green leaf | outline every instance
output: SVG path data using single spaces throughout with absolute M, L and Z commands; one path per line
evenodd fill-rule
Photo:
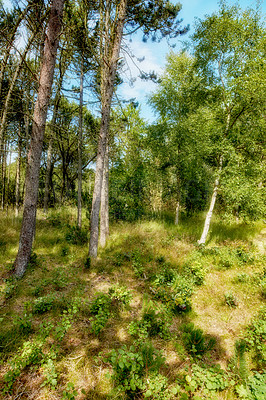
M 150 397 L 152 395 L 152 391 L 151 390 L 147 390 L 145 393 L 145 397 Z

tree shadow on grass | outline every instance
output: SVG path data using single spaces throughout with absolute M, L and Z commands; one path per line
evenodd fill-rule
M 214 240 L 218 242 L 230 241 L 234 241 L 238 240 L 242 241 L 246 241 L 250 240 L 256 236 L 259 232 L 258 226 L 254 224 L 236 223 L 227 224 L 220 222 L 214 222 L 211 227 L 210 237 L 210 241 Z

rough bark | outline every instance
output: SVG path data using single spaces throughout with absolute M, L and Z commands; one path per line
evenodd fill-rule
M 6 187 L 6 161 L 7 157 L 6 150 L 6 144 L 5 142 L 3 147 L 2 164 L 2 188 L 1 205 L 1 209 L 4 210 L 5 199 Z
M 62 23 L 64 0 L 53 0 L 51 6 L 50 14 L 49 18 L 45 43 L 43 61 L 40 73 L 38 93 L 34 109 L 32 133 L 30 146 L 28 156 L 28 161 L 25 184 L 25 193 L 23 217 L 19 243 L 19 250 L 14 264 L 15 270 L 15 274 L 20 277 L 25 273 L 27 265 L 29 261 L 35 232 L 37 203 L 39 182 L 39 176 L 41 155 L 48 107 L 51 93 L 56 56 Z
M 127 0 L 121 0 L 119 5 L 117 18 L 112 38 L 105 38 L 105 49 L 103 55 L 101 85 L 101 121 L 96 164 L 95 179 L 91 216 L 91 227 L 89 251 L 89 255 L 97 258 L 99 229 L 99 219 L 101 196 L 105 152 L 106 150 L 106 144 L 108 139 L 110 118 L 110 111 L 118 62 L 126 14 Z M 106 25 L 108 25 L 107 17 L 106 19 Z M 107 32 L 108 27 L 105 31 Z
M 83 62 L 83 57 L 81 60 L 80 82 L 80 94 L 79 115 L 79 130 L 78 151 L 78 195 L 77 224 L 80 229 L 81 229 L 82 223 L 82 158 L 83 136 L 83 83 L 84 79 Z
M 104 164 L 104 168 L 102 184 L 101 198 L 100 221 L 100 234 L 99 245 L 103 248 L 106 244 L 107 239 L 109 235 L 109 149 L 107 144 L 106 148 Z
M 21 166 L 21 157 L 22 141 L 21 134 L 19 134 L 18 143 L 18 151 L 16 169 L 16 180 L 15 199 L 16 204 L 15 207 L 15 213 L 16 217 L 18 216 L 19 212 L 20 191 L 20 184 Z
M 12 149 L 10 144 L 9 147 L 9 155 L 8 172 L 7 179 L 6 200 L 6 210 L 8 214 L 9 199 L 10 183 L 10 173 L 11 169 L 12 153 Z
M 52 136 L 51 137 L 49 141 L 47 156 L 46 175 L 45 179 L 44 202 L 44 213 L 48 213 L 49 188 L 51 177 L 52 162 L 53 142 L 54 140 Z M 52 115 L 51 126 L 53 130 L 56 123 L 59 105 L 61 97 L 61 92 L 63 81 L 64 76 L 66 69 L 66 65 L 62 66 L 62 55 L 60 58 L 59 67 L 59 71 L 60 73 L 55 96 L 54 102 L 53 117 Z
M 44 200 L 44 213 L 46 214 L 48 211 L 49 190 L 50 177 L 51 175 L 50 174 L 52 162 L 53 141 L 53 137 L 50 137 L 49 141 L 47 154 L 46 171 L 45 181 Z

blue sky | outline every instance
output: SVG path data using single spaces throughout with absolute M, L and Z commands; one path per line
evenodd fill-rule
M 128 46 L 127 52 L 132 52 L 136 57 L 132 60 L 127 56 L 125 57 L 126 61 L 125 70 L 123 76 L 124 83 L 119 87 L 118 94 L 120 98 L 128 100 L 134 98 L 138 101 L 141 107 L 141 116 L 150 122 L 156 119 L 152 110 L 147 104 L 147 96 L 156 89 L 156 83 L 142 81 L 138 78 L 139 72 L 139 68 L 146 72 L 154 71 L 158 74 L 162 73 L 164 68 L 167 54 L 170 50 L 165 40 L 158 43 L 153 43 L 150 41 L 143 43 L 141 39 L 142 35 L 138 34 L 132 37 L 132 42 L 124 42 L 124 45 Z M 183 26 L 190 24 L 190 32 L 183 36 L 171 41 L 171 43 L 176 45 L 174 52 L 181 48 L 181 42 L 189 40 L 190 35 L 193 31 L 193 23 L 196 17 L 201 18 L 219 9 L 219 0 L 179 0 L 183 7 L 179 15 L 180 19 L 183 19 Z M 257 2 L 256 0 L 239 0 L 238 2 L 242 8 L 255 7 Z M 261 0 L 261 8 L 264 14 L 266 14 L 266 0 Z M 4 6 L 10 6 L 10 0 L 3 0 Z M 136 78 L 134 85 L 129 85 L 130 78 Z M 227 0 L 227 4 L 235 4 L 237 0 Z M 142 58 L 145 57 L 144 61 L 140 63 L 137 62 L 136 58 Z M 178 0 L 171 0 L 174 4 L 178 3 Z M 95 111 L 97 113 L 99 107 L 97 105 Z M 90 97 L 88 92 L 88 98 Z
M 139 64 L 140 68 L 147 72 L 154 71 L 159 74 L 163 72 L 167 54 L 170 50 L 165 40 L 159 43 L 150 43 L 152 42 L 143 43 L 141 39 L 141 35 L 136 35 L 129 45 L 132 49 L 132 53 L 141 58 L 145 56 L 145 60 Z M 133 87 L 130 87 L 127 81 L 131 74 L 134 78 L 138 76 L 139 72 L 135 65 L 126 57 L 131 71 L 127 71 L 124 76 L 124 83 L 119 90 L 119 95 L 125 99 L 136 98 L 141 107 L 141 114 L 147 121 L 151 122 L 156 118 L 152 110 L 147 104 L 147 96 L 156 89 L 156 84 L 149 82 L 143 82 L 138 77 Z M 181 42 L 189 40 L 189 36 L 193 31 L 193 23 L 196 17 L 203 19 L 205 15 L 208 15 L 219 9 L 219 4 L 218 0 L 181 0 L 182 9 L 179 15 L 183 20 L 183 25 L 190 24 L 190 32 L 183 36 L 176 39 L 172 40 L 171 44 L 177 44 L 173 51 L 178 51 L 181 47 Z M 255 8 L 256 4 L 256 1 L 240 0 L 238 2 L 242 8 L 250 7 Z M 261 7 L 264 14 L 266 13 L 266 0 L 262 0 L 261 3 Z M 237 2 L 232 0 L 227 0 L 227 4 L 234 4 Z M 171 0 L 175 4 L 180 1 L 175 0 Z

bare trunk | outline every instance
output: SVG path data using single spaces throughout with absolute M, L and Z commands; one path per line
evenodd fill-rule
M 78 151 L 78 201 L 77 224 L 80 229 L 81 229 L 82 223 L 82 157 L 83 135 L 83 82 L 84 78 L 83 63 L 83 56 L 81 60 L 80 82 L 80 94 L 79 115 L 79 130 Z
M 19 135 L 18 146 L 18 152 L 16 170 L 16 185 L 15 196 L 16 202 L 15 213 L 16 217 L 18 216 L 19 212 L 20 191 L 20 184 L 21 166 L 21 152 L 22 142 L 21 135 Z
M 10 178 L 11 162 L 12 156 L 11 145 L 9 145 L 9 151 L 8 149 L 9 155 L 8 171 L 7 180 L 7 185 L 6 194 L 7 192 L 6 199 L 6 210 L 8 214 L 9 198 L 10 200 L 9 194 Z
M 44 200 L 44 213 L 47 213 L 48 211 L 49 190 L 50 174 L 52 162 L 52 158 L 53 142 L 53 137 L 51 137 L 49 141 L 48 149 L 47 154 L 46 173 L 45 181 Z
M 177 203 L 175 217 L 175 225 L 178 225 L 179 223 L 179 217 L 180 203 L 178 199 Z
M 48 213 L 49 188 L 49 187 L 51 179 L 52 159 L 53 143 L 53 137 L 51 137 L 49 141 L 48 148 L 47 157 L 46 176 L 45 180 L 44 201 L 44 213 Z M 52 131 L 54 128 L 56 123 L 58 110 L 61 96 L 61 92 L 64 75 L 66 70 L 66 66 L 65 65 L 62 69 L 62 56 L 60 59 L 59 65 L 59 69 L 60 73 L 58 82 L 57 89 L 54 101 L 54 106 L 52 119 L 51 123 Z M 43 49 L 42 52 L 43 54 Z
M 209 230 L 210 226 L 210 224 L 214 208 L 216 200 L 219 183 L 219 179 L 218 177 L 215 181 L 214 188 L 213 192 L 209 209 L 206 216 L 205 221 L 204 228 L 200 239 L 198 242 L 198 244 L 205 244 Z
M 209 209 L 206 216 L 205 220 L 204 227 L 200 240 L 198 240 L 198 244 L 205 244 L 209 230 L 212 216 L 216 200 L 219 185 L 220 181 L 220 177 L 222 169 L 223 163 L 223 158 L 224 157 L 220 156 L 219 165 L 218 175 L 215 181 L 213 192 Z
M 101 81 L 101 103 L 102 107 L 101 112 L 102 113 L 97 156 L 95 178 L 95 182 L 93 196 L 91 216 L 91 229 L 89 251 L 89 255 L 97 258 L 99 229 L 99 219 L 101 196 L 105 152 L 108 139 L 110 118 L 110 111 L 116 73 L 120 50 L 123 31 L 126 13 L 127 0 L 121 0 L 119 6 L 118 15 L 113 34 L 114 40 L 110 45 L 110 38 L 106 38 L 102 67 L 103 69 Z M 111 34 L 105 30 L 106 34 Z M 106 26 L 108 25 L 108 21 L 106 21 Z
M 102 185 L 101 199 L 100 220 L 100 236 L 99 243 L 101 247 L 105 247 L 106 241 L 109 235 L 109 151 L 108 146 L 107 144 L 106 148 L 104 164 L 104 169 Z
M 45 43 L 43 61 L 40 73 L 39 86 L 37 98 L 34 109 L 32 135 L 28 156 L 28 163 L 25 184 L 25 193 L 23 217 L 19 243 L 19 250 L 14 264 L 15 270 L 15 274 L 20 277 L 25 273 L 27 265 L 29 261 L 35 232 L 37 203 L 39 182 L 39 176 L 41 155 L 48 107 L 51 93 L 56 56 L 62 23 L 62 19 L 64 0 L 53 0 L 52 2 Z
M 2 212 L 4 209 L 5 201 L 6 183 L 6 148 L 6 142 L 3 147 L 2 165 L 2 191 L 1 202 L 1 206 Z

